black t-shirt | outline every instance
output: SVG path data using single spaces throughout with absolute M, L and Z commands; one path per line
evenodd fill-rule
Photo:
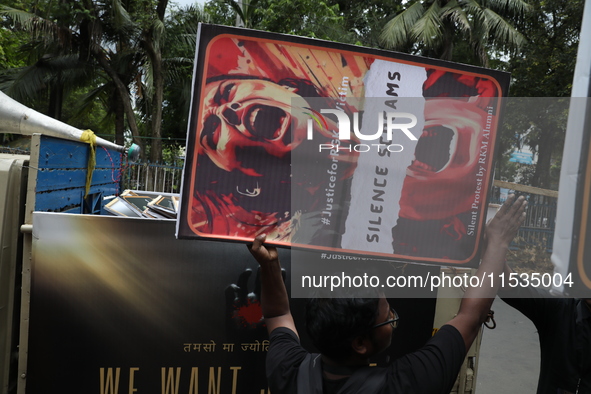
M 376 393 L 430 394 L 434 393 L 449 394 L 455 382 L 466 353 L 464 342 L 462 336 L 456 328 L 450 325 L 444 325 L 434 337 L 430 339 L 424 347 L 415 352 L 406 355 L 394 361 L 388 367 L 367 367 L 372 378 L 378 379 L 384 383 Z M 269 386 L 272 393 L 277 394 L 297 393 L 297 379 L 300 366 L 309 353 L 301 346 L 295 333 L 287 328 L 282 327 L 274 330 L 271 334 L 266 367 Z M 343 386 L 346 381 L 342 379 L 338 382 L 326 380 L 323 385 L 326 390 L 326 394 L 331 394 Z M 354 393 L 359 391 L 355 389 L 349 389 L 343 393 Z M 320 362 L 320 356 L 314 359 Z
M 541 360 L 537 394 L 545 394 L 568 393 L 591 394 L 591 313 L 583 301 L 579 299 L 553 297 L 546 291 L 529 287 L 518 287 L 511 289 L 503 289 L 498 293 L 504 301 L 521 312 L 533 322 L 538 332 L 540 343 Z

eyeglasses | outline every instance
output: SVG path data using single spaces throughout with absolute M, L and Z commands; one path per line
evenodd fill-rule
M 372 329 L 380 327 L 389 324 L 391 325 L 392 329 L 396 329 L 398 325 L 399 317 L 397 313 L 394 308 L 390 308 L 390 314 L 391 318 L 384 322 L 377 324 L 372 327 Z

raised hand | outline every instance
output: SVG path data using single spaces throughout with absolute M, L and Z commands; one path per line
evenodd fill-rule
M 264 245 L 266 238 L 266 234 L 262 234 L 257 236 L 254 240 L 252 244 L 247 246 L 249 251 L 261 266 L 268 265 L 268 264 L 277 262 L 278 256 L 277 250 L 274 246 L 270 246 Z
M 527 206 L 527 202 L 523 196 L 516 198 L 512 193 L 508 198 L 493 218 L 486 226 L 485 235 L 487 242 L 487 247 L 494 245 L 498 247 L 508 247 L 516 235 L 518 230 L 524 222 L 526 215 L 525 210 Z

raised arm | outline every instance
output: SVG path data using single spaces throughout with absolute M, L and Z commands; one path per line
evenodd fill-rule
M 499 275 L 503 273 L 505 266 L 505 258 L 510 244 L 525 219 L 525 210 L 527 203 L 522 195 L 517 199 L 511 194 L 492 220 L 487 224 L 485 232 L 487 243 L 481 262 L 476 274 L 480 279 L 480 286 L 467 288 L 462 300 L 458 314 L 448 323 L 456 327 L 463 337 L 467 351 L 471 346 L 487 316 L 498 290 L 500 283 Z
M 269 335 L 275 328 L 282 327 L 286 327 L 292 330 L 297 335 L 295 324 L 290 310 L 289 299 L 282 275 L 281 268 L 276 247 L 263 245 L 267 235 L 262 234 L 256 237 L 251 245 L 248 245 L 248 249 L 260 265 L 261 295 L 261 303 L 262 311 Z

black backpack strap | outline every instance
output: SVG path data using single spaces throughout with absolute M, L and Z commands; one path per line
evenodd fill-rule
M 356 370 L 339 391 L 339 394 L 375 394 L 386 384 L 386 374 L 383 368 L 373 367 L 364 367 Z M 308 354 L 302 362 L 298 370 L 297 383 L 297 394 L 322 394 L 323 390 L 322 363 L 320 354 Z
M 302 362 L 298 370 L 297 383 L 297 394 L 322 394 L 323 390 L 321 356 L 320 354 L 308 354 Z
M 373 367 L 365 367 L 359 369 L 354 372 L 339 392 L 339 394 L 374 394 L 379 392 L 381 388 L 385 385 L 387 376 L 383 368 Z

